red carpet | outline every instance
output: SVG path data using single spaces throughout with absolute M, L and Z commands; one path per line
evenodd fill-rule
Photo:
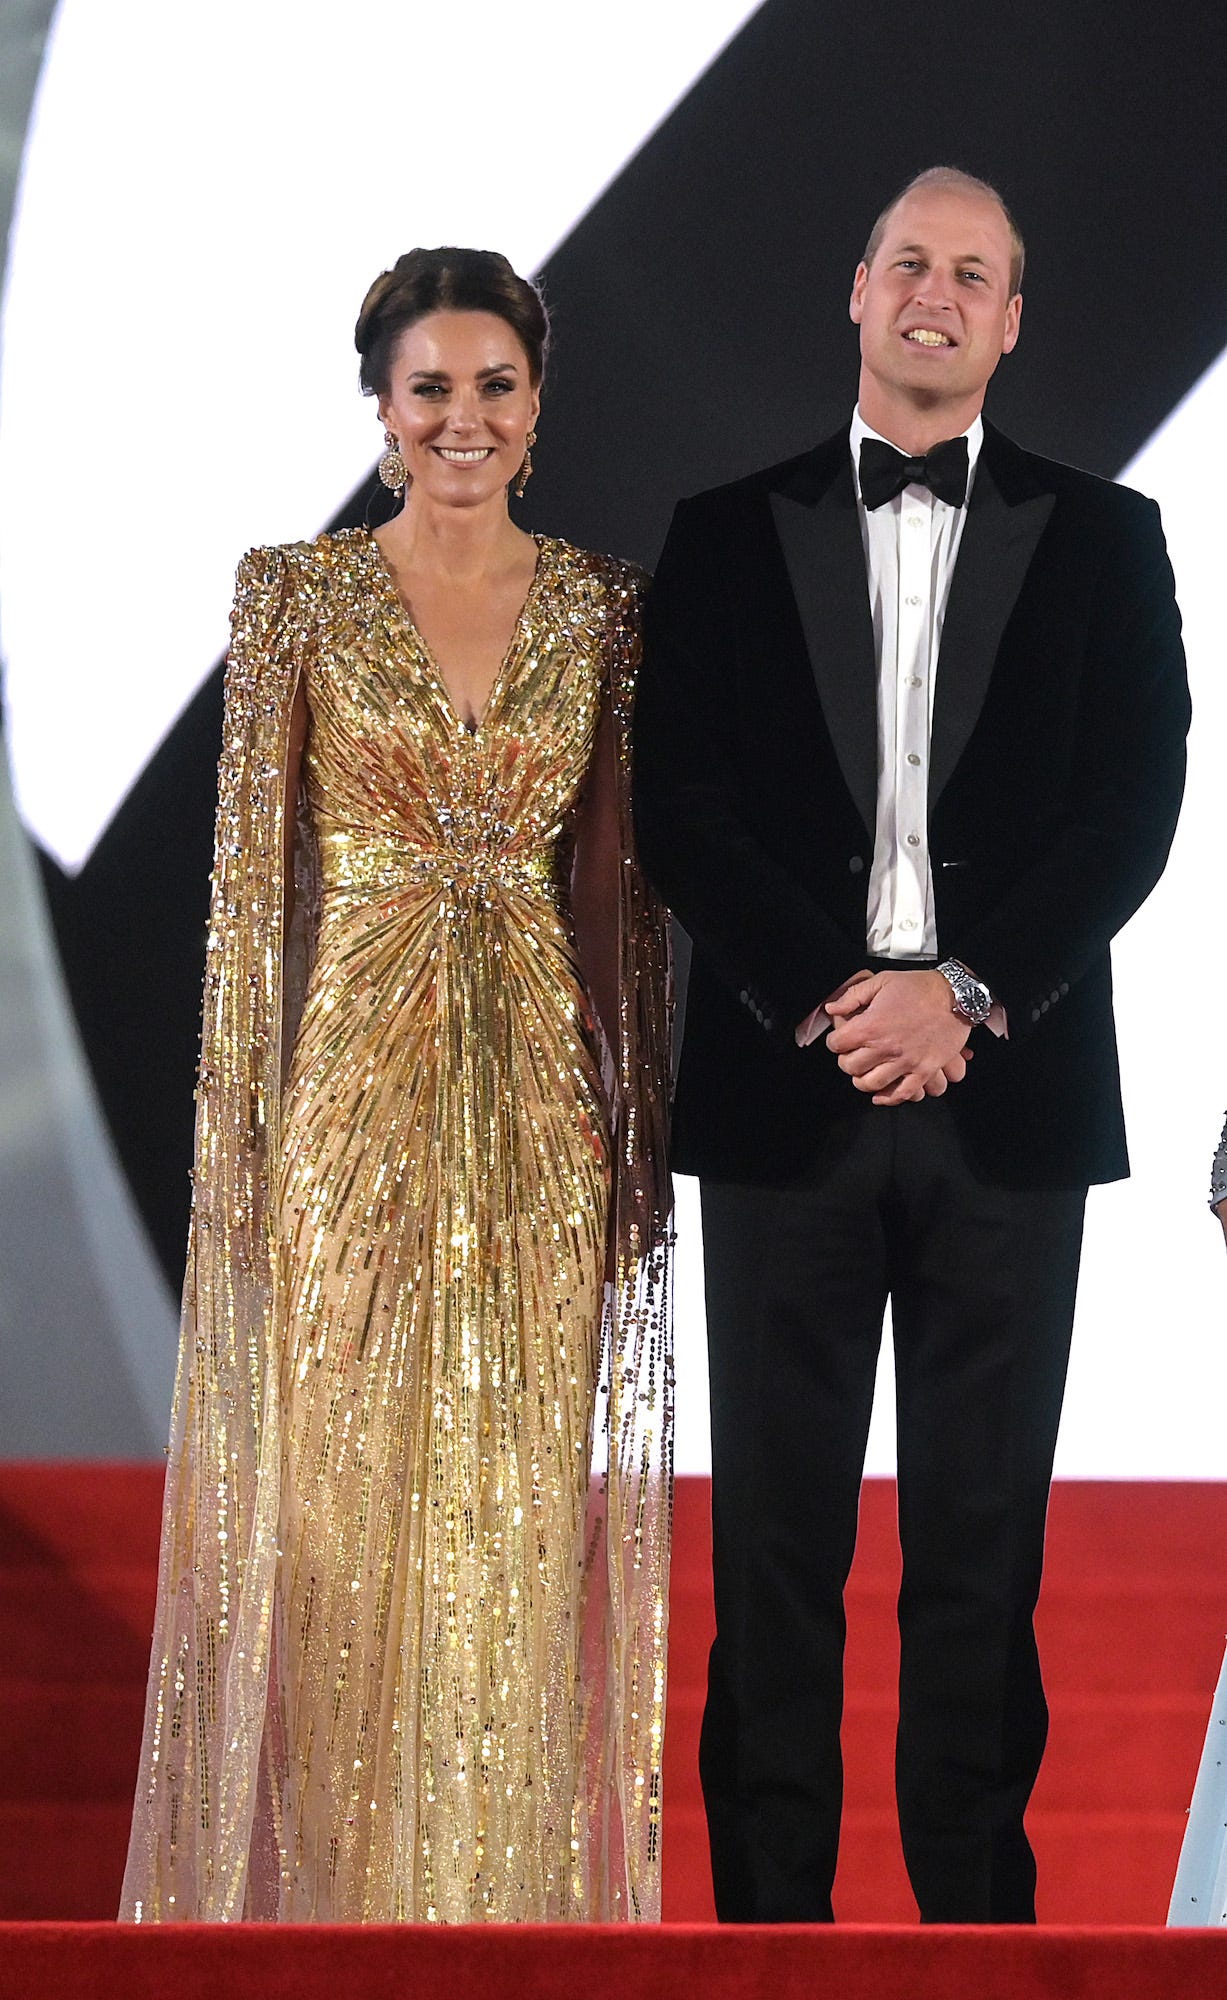
M 0 2000 L 219 2000 L 441 2000 L 780 2000 L 1221 2000 L 1227 1985 L 1227 1943 L 1220 1932 L 1042 1930 L 670 1927 L 646 1929 L 500 1927 L 481 1929 L 175 1926 L 146 1932 L 118 1926 L 0 1925 Z
M 1029 1821 L 1040 1862 L 1040 1920 L 1047 1925 L 1161 1924 L 1227 1623 L 1227 1485 L 1064 1483 L 1055 1490 L 1040 1634 L 1053 1712 L 1052 1742 Z M 154 1584 L 160 1474 L 158 1467 L 0 1466 L 0 1919 L 108 1919 L 116 1905 L 135 1764 Z M 875 1481 L 866 1488 L 860 1544 L 849 1596 L 846 1831 L 836 1901 L 842 1922 L 912 1925 L 916 1914 L 902 1866 L 892 1804 L 893 1692 L 897 1655 L 893 1611 L 898 1572 L 891 1485 Z M 695 1758 L 705 1656 L 711 1633 L 706 1484 L 679 1482 L 666 1795 L 666 1919 L 675 1924 L 702 1922 L 712 1914 Z M 39 1933 L 32 1950 L 63 1951 L 60 1931 Z M 151 1991 L 115 1974 L 111 1993 Z M 176 1971 L 161 1990 L 187 1993 Z M 839 1971 L 840 2000 L 857 1991 Z M 758 1984 L 721 1987 L 721 1992 L 758 1992 Z M 1227 1936 L 1219 1986 L 1227 1994 Z M 533 1991 L 553 1992 L 543 1972 Z

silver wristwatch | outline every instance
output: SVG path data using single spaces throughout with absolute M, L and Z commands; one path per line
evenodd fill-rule
M 962 962 L 951 958 L 943 961 L 935 968 L 949 983 L 953 999 L 952 1011 L 973 1026 L 982 1025 L 987 1019 L 993 1005 L 993 998 L 990 990 L 982 981 L 978 980 Z

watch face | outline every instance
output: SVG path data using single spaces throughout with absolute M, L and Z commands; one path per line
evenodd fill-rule
M 952 962 L 939 968 L 950 985 L 956 1010 L 974 1025 L 982 1024 L 991 1010 L 992 998 L 990 990 L 957 962 Z
M 970 978 L 966 983 L 963 999 L 969 1013 L 977 1024 L 983 1023 L 991 1010 L 992 1001 L 989 989 L 982 983 Z

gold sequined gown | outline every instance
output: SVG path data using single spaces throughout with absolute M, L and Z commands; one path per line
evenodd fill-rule
M 213 946 L 268 1004 L 250 1029 L 285 1080 L 238 1077 L 264 1170 L 229 1196 L 249 1215 L 251 1241 L 208 1249 L 212 1310 L 200 1314 L 201 1236 L 234 1227 L 200 1185 L 220 1175 L 207 980 L 194 1246 L 175 1423 L 147 1738 L 123 1913 L 139 1918 L 254 1915 L 326 1921 L 571 1919 L 658 1913 L 668 1396 L 665 1196 L 645 1198 L 663 1099 L 665 949 L 660 915 L 634 871 L 628 831 L 609 861 L 621 906 L 617 1082 L 580 975 L 568 885 L 603 739 L 623 797 L 639 591 L 636 573 L 541 537 L 536 576 L 479 727 L 466 730 L 369 534 L 356 530 L 283 552 L 241 591 L 231 677 L 250 680 L 247 763 L 275 790 L 277 762 L 254 739 L 285 729 L 293 689 L 305 679 L 309 719 L 299 811 L 307 973 L 297 1026 L 291 973 L 278 983 L 223 879 L 228 811 L 246 819 L 246 839 L 271 855 L 284 826 L 222 790 Z M 187 1573 L 216 1605 L 176 1620 Z M 245 1070 L 232 1023 L 213 1037 L 213 1056 Z M 219 1305 L 232 1371 L 199 1362 L 216 1340 Z M 243 946 L 217 945 L 219 901 Z M 258 1360 L 244 1334 L 258 1313 L 266 1342 Z

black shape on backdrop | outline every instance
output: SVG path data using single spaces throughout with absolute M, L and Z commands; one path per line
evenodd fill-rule
M 1209 0 L 1166 14 L 1139 0 L 1034 0 L 1020 9 L 986 8 L 977 0 L 936 0 L 910 30 L 895 0 L 864 0 L 855 10 L 803 0 L 770 0 L 548 262 L 544 274 L 558 341 L 530 494 L 534 517 L 574 539 L 652 564 L 676 499 L 786 457 L 826 436 L 850 416 L 857 375 L 856 331 L 846 314 L 853 273 L 876 213 L 917 170 L 939 162 L 961 166 L 998 184 L 1030 244 L 1021 340 L 988 391 L 992 419 L 1027 447 L 1114 477 L 1227 344 L 1227 276 L 1214 255 L 1225 196 L 1220 77 L 1227 50 L 1227 10 Z
M 853 272 L 875 212 L 918 168 L 944 160 L 998 182 L 1030 244 L 1022 341 L 989 390 L 992 417 L 1027 446 L 1110 476 L 1121 470 L 1227 344 L 1227 272 L 1213 255 L 1225 193 L 1218 90 L 1227 50 L 1227 17 L 1219 0 L 1195 0 L 1173 16 L 1136 0 L 1036 0 L 1025 10 L 984 9 L 981 0 L 931 0 L 921 29 L 907 30 L 894 0 L 864 0 L 856 11 L 804 0 L 768 0 L 548 262 L 544 275 L 557 338 L 533 479 L 520 515 L 530 525 L 649 564 L 656 558 L 675 498 L 805 448 L 848 417 L 856 385 L 856 341 L 845 310 Z M 44 856 L 43 873 L 72 998 L 112 1131 L 169 1281 L 181 1279 L 220 707 L 219 668 L 170 733 L 80 876 L 71 880 Z M 337 513 L 333 527 L 367 521 L 382 492 L 373 473 Z
M 69 877 L 44 854 L 40 854 L 42 877 L 69 992 L 104 1114 L 153 1247 L 174 1291 L 181 1285 L 186 1245 L 195 1104 L 192 1094 L 197 1062 L 222 709 L 222 675 L 218 668 L 201 687 L 144 771 L 79 876 Z

